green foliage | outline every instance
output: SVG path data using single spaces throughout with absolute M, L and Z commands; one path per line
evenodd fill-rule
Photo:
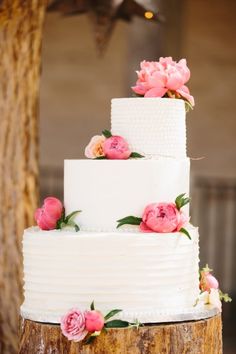
M 126 321 L 120 320 L 112 320 L 105 323 L 105 328 L 125 328 L 130 326 L 130 323 Z
M 106 130 L 102 131 L 102 133 L 103 134 L 105 138 L 109 138 L 113 136 L 112 135 L 110 131 L 109 130 Z
M 136 152 L 132 152 L 130 156 L 130 158 L 144 158 L 144 156 Z
M 184 234 L 191 240 L 191 237 L 189 233 L 185 228 L 182 228 L 178 231 Z
M 119 309 L 115 309 L 111 311 L 104 317 L 105 319 L 106 320 L 107 320 L 119 313 L 123 311 Z
M 178 210 L 179 210 L 184 206 L 190 202 L 190 198 L 189 197 L 185 197 L 185 193 L 181 194 L 176 198 L 175 203 Z
M 121 226 L 126 224 L 133 225 L 140 225 L 141 221 L 142 223 L 142 218 L 137 217 L 133 216 L 129 216 L 125 217 L 119 220 L 117 220 L 118 223 L 117 228 L 121 227 Z

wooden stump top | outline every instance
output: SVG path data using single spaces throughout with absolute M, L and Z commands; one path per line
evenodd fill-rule
M 134 328 L 116 329 L 109 329 L 107 333 L 103 333 L 91 344 L 85 346 L 82 342 L 76 343 L 67 340 L 61 332 L 59 325 L 45 324 L 21 319 L 20 338 L 20 345 L 19 354 L 188 354 L 222 354 L 222 329 L 221 316 L 219 315 L 204 320 L 169 324 L 148 325 L 141 327 L 138 330 Z

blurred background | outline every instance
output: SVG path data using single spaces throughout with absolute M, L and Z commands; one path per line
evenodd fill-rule
M 235 327 L 236 323 L 236 263 L 233 258 L 236 247 L 236 109 L 236 48 L 235 44 L 236 32 L 236 0 L 161 0 L 148 2 L 157 13 L 161 13 L 165 18 L 165 23 L 161 24 L 142 18 L 134 17 L 131 22 L 117 21 L 111 37 L 102 56 L 98 55 L 94 40 L 95 33 L 87 14 L 64 17 L 59 13 L 47 13 L 43 45 L 43 57 L 40 108 L 40 144 L 41 198 L 50 194 L 63 198 L 63 160 L 67 158 L 84 158 L 84 148 L 92 136 L 110 127 L 110 99 L 116 97 L 128 97 L 132 95 L 130 87 L 136 80 L 136 71 L 141 60 L 157 60 L 161 56 L 171 56 L 176 60 L 186 58 L 192 74 L 189 84 L 190 89 L 197 103 L 193 111 L 187 114 L 188 157 L 192 158 L 191 169 L 192 222 L 200 228 L 201 265 L 209 264 L 219 279 L 222 290 L 229 293 L 235 299 L 232 303 L 224 305 L 223 313 L 224 323 L 224 354 L 236 353 Z M 144 5 L 147 1 L 138 1 Z

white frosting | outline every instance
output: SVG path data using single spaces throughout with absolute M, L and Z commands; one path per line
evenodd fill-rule
M 24 266 L 24 291 L 25 299 L 22 310 L 24 317 L 38 321 L 59 322 L 62 315 L 66 313 L 70 308 L 77 307 L 83 310 L 88 308 L 93 299 L 97 308 L 104 313 L 116 307 L 124 310 L 122 317 L 133 322 L 136 318 L 142 322 L 158 322 L 163 314 L 168 314 L 169 318 L 178 314 L 184 314 L 192 308 L 199 293 L 198 286 L 198 229 L 189 226 L 192 241 L 181 233 L 158 234 L 154 233 L 146 234 L 137 232 L 129 233 L 98 233 L 63 231 L 42 231 L 37 228 L 32 228 L 25 230 L 23 242 Z
M 133 151 L 150 155 L 156 155 L 180 158 L 186 157 L 186 133 L 185 110 L 184 101 L 179 99 L 159 98 L 121 98 L 117 99 L 112 99 L 111 114 L 111 119 L 112 133 L 115 135 L 120 135 L 127 139 Z
M 76 210 L 83 210 L 76 219 L 82 230 L 99 231 L 115 231 L 117 224 L 117 220 L 126 216 L 131 215 L 141 217 L 144 209 L 146 205 L 155 202 L 173 202 L 178 195 L 182 193 L 189 194 L 189 175 L 190 163 L 188 158 L 180 160 L 169 158 L 160 158 L 158 159 L 120 160 L 65 160 L 64 173 L 64 201 L 66 214 Z M 188 206 L 184 209 L 188 215 Z

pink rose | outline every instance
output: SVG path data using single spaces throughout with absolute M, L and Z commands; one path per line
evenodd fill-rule
M 86 311 L 85 316 L 85 325 L 88 332 L 91 332 L 100 331 L 103 329 L 104 325 L 104 317 L 99 311 L 95 310 L 90 310 L 92 311 Z
M 104 156 L 104 148 L 103 150 L 104 141 L 107 139 L 102 135 L 97 135 L 93 137 L 85 149 L 85 156 L 88 158 L 94 158 Z
M 199 288 L 200 286 L 201 291 L 206 291 L 210 292 L 212 288 L 213 289 L 217 289 L 219 288 L 219 284 L 217 279 L 209 272 L 201 271 L 200 283 Z
M 172 232 L 179 231 L 188 220 L 184 215 L 182 211 L 179 211 L 174 203 L 154 203 L 149 205 L 145 208 L 140 226 L 141 231 L 146 232 L 151 232 L 168 233 Z
M 81 341 L 85 338 L 88 333 L 88 330 L 86 329 L 85 322 L 85 317 L 84 313 L 77 309 L 71 309 L 61 320 L 61 328 L 63 335 L 67 337 L 69 339 L 67 340 L 72 340 L 76 342 Z
M 61 201 L 56 198 L 52 197 L 47 197 L 44 201 L 42 208 L 38 208 L 35 213 L 35 219 L 37 223 L 38 226 L 43 230 L 51 230 L 56 228 L 57 221 L 61 218 L 63 211 L 63 206 L 61 202 Z
M 105 156 L 109 159 L 127 159 L 130 157 L 131 153 L 130 149 L 128 144 L 124 138 L 120 136 L 111 136 L 110 138 L 106 139 L 103 145 L 104 152 Z
M 184 84 L 190 79 L 190 71 L 187 66 L 186 59 L 182 59 L 178 62 L 172 60 L 172 57 L 167 57 L 165 58 L 161 57 L 158 62 L 151 62 L 145 61 L 141 62 L 140 66 L 141 70 L 137 71 L 138 79 L 135 86 L 132 88 L 135 93 L 147 97 L 162 97 L 169 93 L 169 96 L 173 97 L 173 92 L 176 93 L 174 97 L 182 97 L 191 103 L 192 106 L 194 106 L 194 98 L 190 94 L 188 89 Z

